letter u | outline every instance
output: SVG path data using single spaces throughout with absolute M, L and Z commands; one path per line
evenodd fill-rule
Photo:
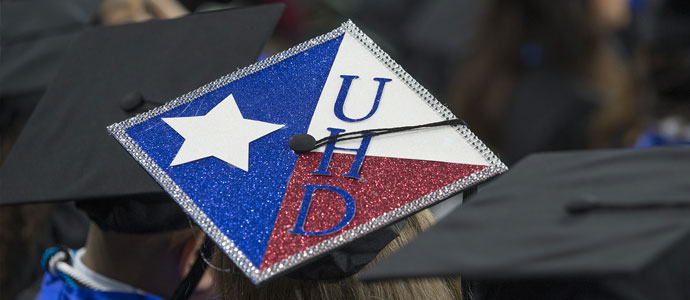
M 371 109 L 367 115 L 361 118 L 357 119 L 350 118 L 344 115 L 344 105 L 351 85 L 353 80 L 359 78 L 359 76 L 353 75 L 342 75 L 339 77 L 343 78 L 341 88 L 335 102 L 334 111 L 335 115 L 340 119 L 344 121 L 351 122 L 357 122 L 365 120 L 369 118 L 377 111 L 380 101 L 382 93 L 384 89 L 386 83 L 392 81 L 392 79 L 384 78 L 374 78 L 374 80 L 379 82 L 378 88 L 375 97 L 373 105 Z

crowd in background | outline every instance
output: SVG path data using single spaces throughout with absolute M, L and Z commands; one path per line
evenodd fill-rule
M 59 59 L 75 36 L 87 26 L 104 26 L 182 16 L 191 12 L 270 2 L 284 2 L 286 9 L 275 34 L 263 53 L 270 55 L 336 27 L 350 18 L 460 118 L 510 166 L 534 151 L 633 147 L 690 143 L 690 2 L 666 0 L 441 0 L 422 1 L 402 0 L 266 0 L 221 2 L 158 0 L 51 1 L 29 0 L 8 0 L 0 2 L 3 23 L 0 59 L 0 165 L 5 157 L 59 65 Z M 21 294 L 41 277 L 40 254 L 48 245 L 59 243 L 78 249 L 84 242 L 89 220 L 68 205 L 38 204 L 0 208 L 0 299 L 30 298 Z M 46 24 L 28 31 L 20 27 L 30 20 L 44 20 Z M 65 13 L 64 22 L 51 23 L 47 15 Z M 218 262 L 227 267 L 230 261 Z M 223 290 L 228 295 L 237 291 Z

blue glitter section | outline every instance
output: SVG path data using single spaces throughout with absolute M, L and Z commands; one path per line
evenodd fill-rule
M 258 72 L 241 78 L 185 104 L 128 129 L 127 133 L 177 184 L 216 225 L 244 254 L 255 266 L 259 268 L 272 231 L 286 189 L 297 158 L 288 145 L 289 138 L 296 133 L 306 133 L 320 95 L 342 40 L 342 36 L 312 48 Z M 278 124 L 286 124 L 283 128 L 250 143 L 249 172 L 241 170 L 213 157 L 203 159 L 173 167 L 169 166 L 184 141 L 182 137 L 160 119 L 163 118 L 205 115 L 231 92 L 244 118 Z

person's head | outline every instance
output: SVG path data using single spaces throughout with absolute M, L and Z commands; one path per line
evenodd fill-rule
M 592 126 L 602 129 L 597 135 L 606 136 L 627 125 L 631 112 L 625 111 L 629 106 L 631 79 L 624 63 L 617 55 L 609 42 L 610 35 L 614 29 L 627 22 L 628 18 L 623 6 L 627 2 L 622 0 L 573 0 L 565 1 L 543 0 L 488 0 L 483 2 L 483 6 L 468 55 L 461 66 L 458 79 L 452 87 L 450 106 L 461 117 L 466 120 L 476 134 L 490 145 L 499 146 L 500 129 L 504 119 L 509 99 L 517 83 L 525 73 L 535 70 L 544 70 L 590 85 L 602 98 L 600 116 L 593 117 Z M 591 144 L 598 144 L 607 137 L 597 137 Z
M 631 13 L 631 0 L 589 0 L 591 3 L 594 15 L 601 29 L 607 31 L 614 31 L 622 29 L 630 23 L 632 18 Z
M 82 258 L 84 264 L 94 271 L 109 278 L 128 284 L 136 288 L 161 297 L 167 298 L 171 296 L 177 287 L 187 275 L 198 256 L 198 251 L 203 241 L 204 234 L 197 228 L 188 228 L 179 230 L 145 234 L 135 234 L 101 230 L 98 225 L 92 223 L 86 243 L 86 252 Z M 212 279 L 208 273 L 202 279 L 192 297 L 202 299 L 212 293 Z
M 605 0 L 578 0 L 564 1 L 542 0 L 488 0 L 483 2 L 473 43 L 474 55 L 480 52 L 499 60 L 493 60 L 492 66 L 508 71 L 516 72 L 526 67 L 531 67 L 535 64 L 542 63 L 569 72 L 582 72 L 591 59 L 606 31 L 601 25 L 607 17 L 599 16 L 605 13 L 598 3 Z
M 146 21 L 157 19 L 163 19 L 176 18 L 188 14 L 188 10 L 176 0 L 104 0 L 99 8 L 98 17 L 100 23 L 104 25 L 114 25 L 123 24 Z
M 222 300 L 238 299 L 285 300 L 296 300 L 319 299 L 327 300 L 394 299 L 461 299 L 460 284 L 458 279 L 413 279 L 372 283 L 363 283 L 357 280 L 357 275 L 335 280 L 303 280 L 290 278 L 285 276 L 270 282 L 264 286 L 258 287 L 251 283 L 234 264 L 230 259 L 218 250 L 214 256 L 214 263 L 221 271 L 214 272 L 214 281 Z M 423 211 L 408 218 L 405 227 L 401 230 L 400 235 L 386 246 L 370 264 L 374 263 L 402 246 L 423 230 L 432 224 L 433 218 L 428 211 Z
M 169 298 L 185 277 L 196 260 L 204 235 L 198 227 L 193 226 L 179 206 L 164 193 L 144 196 L 127 199 L 78 203 L 79 207 L 87 213 L 92 221 L 86 242 L 83 263 L 97 273 L 161 297 Z M 197 288 L 197 296 L 202 296 L 211 291 L 211 278 L 207 274 Z

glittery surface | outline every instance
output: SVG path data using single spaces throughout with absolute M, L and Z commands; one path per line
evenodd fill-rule
M 307 153 L 299 157 L 289 185 L 262 265 L 262 269 L 275 263 L 299 251 L 318 244 L 335 235 L 315 237 L 290 234 L 289 231 L 295 223 L 305 190 L 302 184 L 313 184 L 337 186 L 348 192 L 355 200 L 357 212 L 352 221 L 338 233 L 350 230 L 375 218 L 471 174 L 483 170 L 486 166 L 460 164 L 382 157 L 367 156 L 360 171 L 361 180 L 339 176 L 348 172 L 356 155 L 334 153 L 328 170 L 335 176 L 315 176 L 310 173 L 317 169 L 323 153 Z M 345 210 L 345 203 L 336 193 L 318 189 L 314 194 L 305 226 L 305 230 L 318 231 L 330 228 L 339 222 Z
M 340 39 L 334 39 L 273 66 L 229 84 L 127 130 L 132 139 L 158 164 L 207 215 L 245 254 L 258 268 L 293 166 L 297 158 L 285 142 L 293 135 L 307 131 L 308 124 L 338 48 Z M 185 140 L 160 118 L 204 115 L 229 94 L 233 95 L 244 118 L 278 124 L 288 124 L 283 128 L 251 143 L 249 172 L 245 172 L 213 157 L 171 167 L 169 165 Z M 240 128 L 232 128 L 228 130 L 243 130 Z
M 446 198 L 464 189 L 505 171 L 507 167 L 465 126 L 453 126 L 457 133 L 488 162 L 488 166 L 460 165 L 446 172 L 456 172 L 456 179 L 444 178 L 439 170 L 427 167 L 428 174 L 422 174 L 423 167 L 410 166 L 416 172 L 380 172 L 381 182 L 366 178 L 358 184 L 368 185 L 370 189 L 350 190 L 353 195 L 371 197 L 360 204 L 372 208 L 371 213 L 362 212 L 367 208 L 358 207 L 356 215 L 343 231 L 336 234 L 316 237 L 316 241 L 302 242 L 281 236 L 281 229 L 289 229 L 292 210 L 296 213 L 303 192 L 296 181 L 308 181 L 307 177 L 291 179 L 293 169 L 297 163 L 296 174 L 305 174 L 320 154 L 311 154 L 300 159 L 287 148 L 287 141 L 292 134 L 306 132 L 310 117 L 343 35 L 348 33 L 392 72 L 438 115 L 447 120 L 457 118 L 349 20 L 338 28 L 252 65 L 229 74 L 152 110 L 108 127 L 109 131 L 123 146 L 180 205 L 191 218 L 201 227 L 253 282 L 257 284 L 354 239 Z M 183 140 L 161 121 L 160 117 L 192 116 L 205 114 L 229 93 L 233 94 L 244 117 L 288 126 L 251 143 L 250 151 L 260 150 L 260 159 L 250 156 L 250 174 L 239 175 L 215 158 L 209 158 L 171 168 L 170 163 Z M 328 202 L 328 192 L 317 191 L 304 229 L 315 230 L 333 225 L 344 208 L 337 205 L 343 201 Z M 404 167 L 399 159 L 367 157 L 364 164 L 371 168 Z M 405 175 L 429 181 L 430 186 L 406 185 Z M 345 154 L 334 156 L 334 162 L 345 163 L 353 158 Z M 411 191 L 401 191 L 402 186 L 410 187 Z M 298 247 L 291 252 L 289 246 Z M 244 204 L 235 200 L 247 200 Z

